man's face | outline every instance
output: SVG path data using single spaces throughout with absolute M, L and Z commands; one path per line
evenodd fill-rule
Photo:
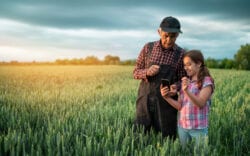
M 160 29 L 158 31 L 161 39 L 161 43 L 164 49 L 165 48 L 170 48 L 174 46 L 177 36 L 178 38 L 178 33 L 173 33 L 165 32 Z

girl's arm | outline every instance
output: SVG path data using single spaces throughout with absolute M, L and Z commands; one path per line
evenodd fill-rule
M 177 102 L 176 100 L 175 100 L 171 98 L 170 93 L 171 95 L 171 93 L 168 87 L 166 86 L 167 87 L 162 87 L 162 85 L 160 86 L 161 90 L 161 94 L 164 99 L 172 106 L 176 109 L 179 110 L 181 109 L 181 104 L 180 95 Z
M 166 96 L 168 97 L 163 97 L 168 103 L 176 109 L 179 110 L 181 109 L 181 104 L 180 97 L 178 97 L 178 101 L 175 100 L 170 97 Z
M 207 86 L 201 89 L 199 96 L 196 96 L 187 89 L 185 90 L 183 90 L 186 95 L 188 96 L 192 103 L 196 105 L 201 108 L 205 106 L 207 101 L 208 101 L 212 93 L 212 86 L 210 85 L 208 86 Z

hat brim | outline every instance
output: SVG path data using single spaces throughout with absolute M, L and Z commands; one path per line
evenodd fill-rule
M 176 28 L 161 28 L 164 32 L 177 33 L 182 33 L 182 31 L 180 29 Z

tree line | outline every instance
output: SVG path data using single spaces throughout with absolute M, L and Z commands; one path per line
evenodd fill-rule
M 104 57 L 104 60 L 100 60 L 95 56 L 87 56 L 86 58 L 74 59 L 68 60 L 70 59 L 57 59 L 55 62 L 55 64 L 64 65 L 96 65 L 133 65 L 135 64 L 135 60 L 127 60 L 123 61 L 119 59 L 121 58 L 118 56 L 117 56 L 108 55 Z
M 57 59 L 56 61 L 52 62 L 35 62 L 37 61 L 29 62 L 20 62 L 16 61 L 4 62 L 0 62 L 0 64 L 17 65 L 68 65 L 135 65 L 136 60 L 135 59 L 131 60 L 126 60 L 124 61 L 120 60 L 119 56 L 116 56 L 108 55 L 104 57 L 104 60 L 100 60 L 95 56 L 87 56 L 86 58 L 62 59 Z M 221 59 L 207 58 L 205 61 L 207 67 L 212 68 L 229 69 L 233 69 L 250 70 L 250 44 L 245 44 L 247 45 L 242 45 L 235 55 L 233 59 L 229 59 L 227 58 Z
M 207 67 L 212 68 L 230 69 L 237 69 L 246 70 L 250 70 L 250 44 L 245 44 L 247 45 L 241 45 L 240 49 L 237 52 L 234 56 L 234 59 L 229 59 L 225 58 L 220 60 L 218 60 L 211 58 L 207 58 L 205 61 Z
M 120 58 L 121 57 L 117 56 L 108 55 L 104 57 L 104 60 L 100 60 L 98 57 L 94 56 L 87 56 L 86 58 L 82 58 L 64 59 L 57 59 L 53 62 L 39 62 L 35 61 L 29 62 L 20 62 L 15 60 L 8 62 L 0 62 L 0 65 L 135 65 L 136 60 L 123 60 L 125 61 L 120 60 Z

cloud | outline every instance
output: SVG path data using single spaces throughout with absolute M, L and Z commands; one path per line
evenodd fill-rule
M 56 55 L 51 54 L 48 56 L 53 56 L 52 60 L 59 58 L 66 57 L 66 56 L 70 58 L 75 57 L 85 57 L 89 55 L 95 55 L 102 58 L 107 54 L 118 55 L 124 58 L 135 58 L 135 55 L 131 56 L 128 52 L 133 52 L 134 45 L 133 41 L 137 40 L 141 40 L 155 34 L 149 31 L 129 30 L 111 30 L 107 31 L 95 29 L 62 29 L 46 27 L 39 26 L 35 26 L 18 22 L 7 20 L 0 20 L 2 26 L 0 29 L 1 36 L 0 37 L 0 55 L 5 56 L 9 56 L 11 60 L 18 58 L 25 61 L 30 60 L 31 56 L 42 56 L 40 53 L 44 52 L 44 56 L 49 54 L 45 52 L 50 52 Z M 39 53 L 38 55 L 31 54 L 27 59 L 23 59 L 28 55 L 25 55 L 21 58 L 19 54 L 23 53 L 25 51 L 29 51 Z M 34 57 L 35 60 L 44 60 L 45 57 Z M 13 55 L 5 51 L 18 52 L 18 55 Z M 7 57 L 2 57 L 5 61 Z M 139 44 L 142 45 L 143 43 Z
M 250 41 L 249 34 L 250 36 L 250 26 L 246 26 L 246 25 L 242 27 L 242 23 L 237 23 L 226 21 L 215 20 L 210 17 L 195 17 L 191 16 L 189 17 L 185 16 L 187 17 L 182 18 L 183 24 L 184 25 L 183 29 L 184 33 L 182 38 L 181 45 L 189 49 L 193 49 L 195 48 L 200 49 L 204 52 L 206 57 L 226 58 L 232 58 L 237 51 L 240 47 L 242 45 Z M 203 22 L 197 22 L 201 20 Z M 195 30 L 194 28 L 195 25 Z
M 198 1 L 194 0 L 188 1 L 182 0 L 178 0 L 171 2 L 165 1 L 155 2 L 147 0 L 127 1 L 105 0 L 97 2 L 93 1 L 45 1 L 47 0 L 39 1 L 26 0 L 28 1 L 5 1 L 1 3 L 0 12 L 1 17 L 5 17 L 36 25 L 45 25 L 50 27 L 69 28 L 80 28 L 84 27 L 87 28 L 110 29 L 142 29 L 151 25 L 154 20 L 150 20 L 153 16 L 150 10 L 158 10 L 164 12 L 170 12 L 179 15 L 214 15 L 219 19 L 224 19 L 229 20 L 234 19 L 234 21 L 244 21 L 249 25 L 249 14 L 248 7 L 250 4 L 249 0 L 242 0 L 238 1 L 230 0 L 222 0 Z
M 188 1 L 182 0 L 176 0 L 171 2 L 163 1 L 156 2 L 147 0 L 128 1 L 106 0 L 96 2 L 91 0 L 77 1 L 76 0 L 70 1 L 66 0 L 56 1 L 47 0 L 39 1 L 28 0 L 24 1 L 2 1 L 0 7 L 0 51 L 1 59 L 5 60 L 18 59 L 22 57 L 19 54 L 25 53 L 27 60 L 35 59 L 40 60 L 47 58 L 54 59 L 64 57 L 84 57 L 90 55 L 94 55 L 101 58 L 108 54 L 117 55 L 124 59 L 135 59 L 143 46 L 147 42 L 159 39 L 157 32 L 160 22 L 164 16 L 172 15 L 178 18 L 181 23 L 183 32 L 178 39 L 176 43 L 185 48 L 192 49 L 196 48 L 204 51 L 206 57 L 224 58 L 225 57 L 232 58 L 240 46 L 250 41 L 250 18 L 248 6 L 250 2 L 246 0 L 232 1 L 234 0 L 220 0 L 200 1 L 192 0 Z M 28 58 L 29 51 L 31 53 Z M 18 53 L 15 58 L 15 53 Z

